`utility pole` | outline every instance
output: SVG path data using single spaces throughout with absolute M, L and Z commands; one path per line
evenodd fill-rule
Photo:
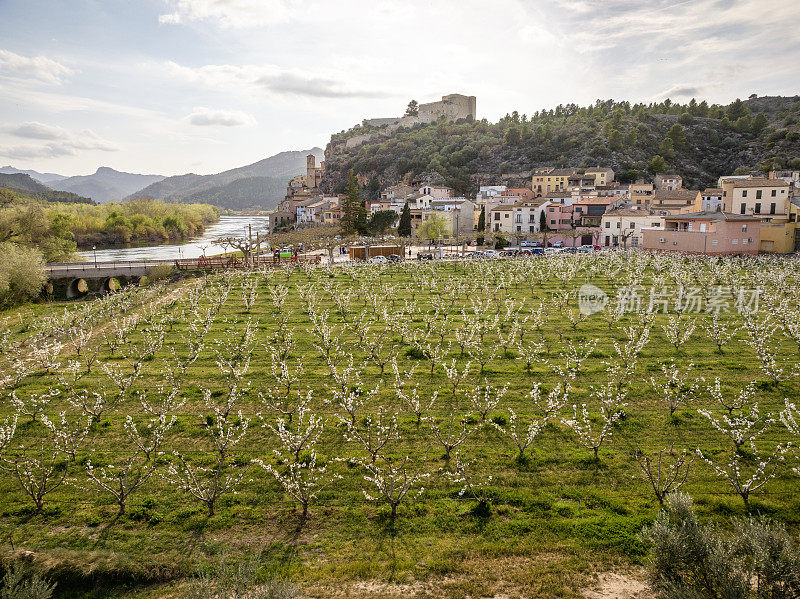
M 253 247 L 252 234 L 252 224 L 248 224 L 248 243 L 251 257 L 250 262 L 251 262 L 250 266 L 252 267 L 253 263 L 252 252 Z

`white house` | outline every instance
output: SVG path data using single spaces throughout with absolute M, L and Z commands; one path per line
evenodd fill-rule
M 625 207 L 607 211 L 601 219 L 601 245 L 608 247 L 618 246 L 631 247 L 642 247 L 643 239 L 642 228 L 662 228 L 663 219 L 646 208 Z

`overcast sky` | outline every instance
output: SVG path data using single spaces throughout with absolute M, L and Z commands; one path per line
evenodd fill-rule
M 351 127 L 363 118 L 401 115 L 410 98 L 428 102 L 450 92 L 477 96 L 478 117 L 494 120 L 515 109 L 524 114 L 570 102 L 587 104 L 598 98 L 636 101 L 705 99 L 723 103 L 751 94 L 794 95 L 800 92 L 800 2 L 789 0 L 359 0 L 0 0 L 0 164 L 72 175 L 92 173 L 100 165 L 127 171 L 158 174 L 211 173 L 246 164 L 284 150 L 324 147 L 332 133 Z

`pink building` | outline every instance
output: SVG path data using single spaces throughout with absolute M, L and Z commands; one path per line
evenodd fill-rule
M 643 248 L 647 250 L 660 250 L 713 255 L 732 254 L 757 254 L 759 245 L 760 219 L 752 216 L 713 211 L 669 215 L 662 217 L 664 224 L 662 228 L 642 228 Z

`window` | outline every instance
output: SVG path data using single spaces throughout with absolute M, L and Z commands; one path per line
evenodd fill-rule
M 535 231 L 535 226 L 530 226 L 529 229 L 531 233 L 534 233 Z
M 755 204 L 754 213 L 756 214 L 760 214 L 761 212 L 761 204 L 760 202 L 756 202 Z
M 494 220 L 500 220 L 500 215 L 499 213 L 495 213 L 494 216 Z
M 616 224 L 616 228 L 621 228 L 621 222 L 618 221 Z
M 552 225 L 556 225 L 556 220 L 550 220 L 550 224 Z
M 631 229 L 635 229 L 635 224 L 636 223 L 632 222 L 631 221 L 629 229 L 630 228 Z
M 742 244 L 746 244 L 748 243 L 748 239 L 742 239 Z
M 517 223 L 521 223 L 522 221 L 522 215 L 518 213 L 516 216 L 516 221 Z
M 776 208 L 776 203 L 772 202 L 770 206 L 770 214 L 775 214 Z
M 738 243 L 738 239 L 732 239 L 732 241 L 731 241 L 733 245 L 739 244 Z
M 516 230 L 518 231 L 516 232 L 521 232 L 521 226 L 517 226 Z
M 612 224 L 608 221 L 606 221 L 605 224 L 605 228 L 610 228 L 610 224 Z
M 742 226 L 742 232 L 746 232 L 747 230 L 747 226 L 746 224 Z
M 719 240 L 716 239 L 712 240 L 712 245 L 718 245 L 718 241 Z
M 756 199 L 761 199 L 762 197 L 762 190 L 757 190 L 756 193 Z
M 743 198 L 747 197 L 747 190 L 743 190 L 742 192 L 742 196 Z
M 742 214 L 746 214 L 746 203 L 744 202 L 742 202 L 740 206 L 740 213 Z
M 771 192 L 771 196 L 774 197 L 776 197 L 776 191 L 778 190 L 773 189 Z
M 665 242 L 665 238 L 661 237 L 663 238 L 660 238 L 660 242 L 663 243 Z
M 535 216 L 534 214 L 530 214 L 529 217 L 529 223 L 535 223 Z

